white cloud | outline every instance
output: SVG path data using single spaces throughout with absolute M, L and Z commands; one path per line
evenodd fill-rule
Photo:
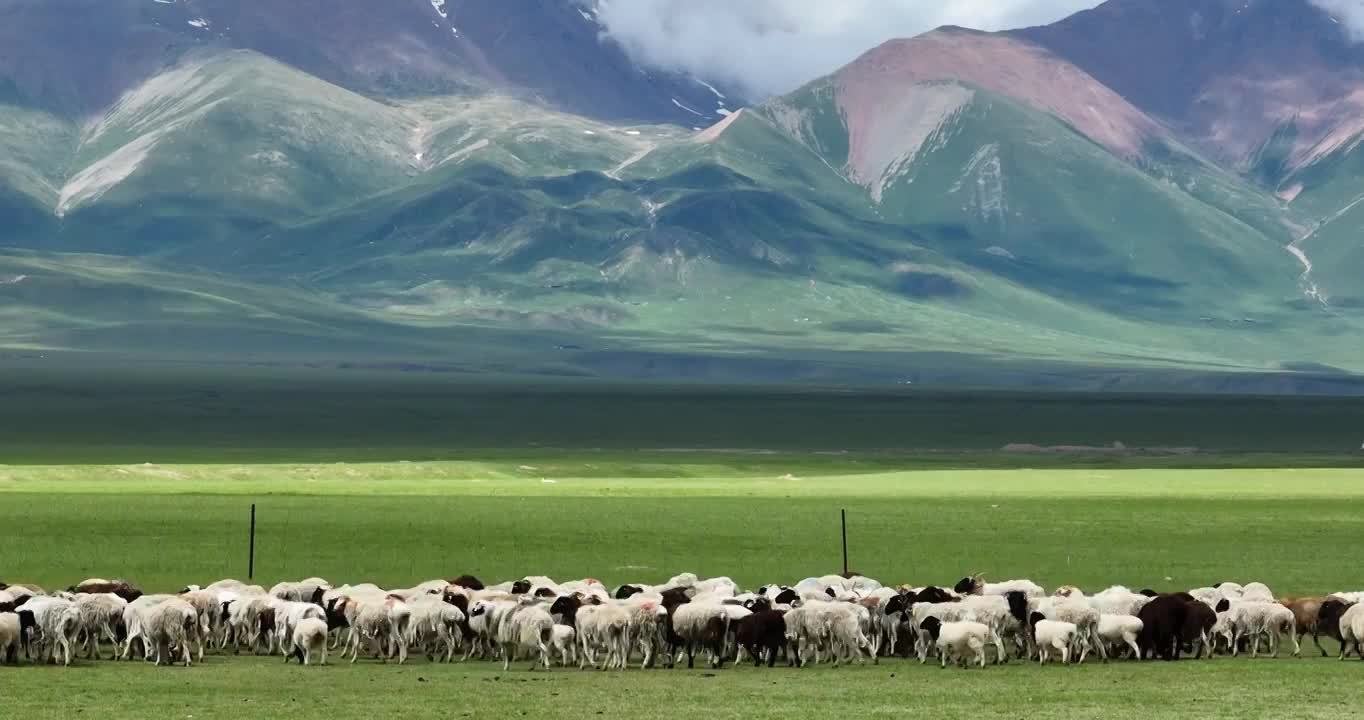
M 1316 5 L 1326 11 L 1347 26 L 1353 38 L 1358 41 L 1364 39 L 1364 0 L 1310 0 Z
M 888 39 L 911 36 L 947 24 L 992 30 L 1052 22 L 1078 10 L 1098 5 L 1098 0 L 597 0 L 598 17 L 614 38 L 623 44 L 637 60 L 658 67 L 684 70 L 736 84 L 757 96 L 784 92 L 834 70 Z

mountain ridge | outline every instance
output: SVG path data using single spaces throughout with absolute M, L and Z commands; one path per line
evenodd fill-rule
M 93 87 L 123 89 L 98 109 L 72 110 L 52 68 L 28 77 L 18 70 L 65 47 L 0 50 L 0 141 L 1 266 L 0 346 L 46 350 L 191 353 L 176 337 L 214 347 L 293 357 L 449 357 L 472 372 L 631 373 L 789 372 L 884 381 L 912 368 L 919 378 L 967 377 L 926 363 L 965 364 L 1040 383 L 1090 383 L 1093 377 L 1298 373 L 1321 367 L 1364 373 L 1356 350 L 1364 293 L 1350 274 L 1364 263 L 1351 229 L 1364 220 L 1357 132 L 1305 164 L 1296 135 L 1277 129 L 1251 162 L 1237 164 L 1136 91 L 1130 97 L 1101 80 L 1105 66 L 1037 29 L 993 34 L 949 28 L 885 44 L 791 94 L 741 108 L 696 79 L 637 69 L 598 38 L 590 6 L 541 0 L 491 4 L 406 0 L 383 6 L 339 0 L 305 30 L 293 29 L 325 4 L 305 1 L 273 14 L 256 0 L 110 1 L 96 18 L 125 20 L 94 38 L 165 37 L 152 18 L 174 17 L 176 39 L 228 27 L 239 36 L 124 54 Z M 1103 14 L 1080 15 L 1054 32 L 1094 32 L 1093 17 L 1110 24 L 1133 3 L 1112 0 Z M 0 0 L 0 18 L 50 21 L 33 0 Z M 578 97 L 592 113 L 561 99 L 585 74 L 601 76 Z M 429 39 L 446 49 L 415 60 L 389 62 Z M 294 53 L 266 53 L 297 31 Z M 705 99 L 709 119 L 677 109 Z M 336 25 L 363 38 L 332 37 Z

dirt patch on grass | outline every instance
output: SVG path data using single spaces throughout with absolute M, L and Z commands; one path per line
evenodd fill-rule
M 1077 454 L 1082 455 L 1105 454 L 1128 454 L 1185 456 L 1199 454 L 1202 450 L 1196 447 L 1169 447 L 1165 446 L 1143 447 L 1130 447 L 1120 442 L 1115 442 L 1108 446 L 1060 445 L 1045 446 L 1025 443 L 1010 443 L 1001 448 L 1001 452 L 1029 454 Z

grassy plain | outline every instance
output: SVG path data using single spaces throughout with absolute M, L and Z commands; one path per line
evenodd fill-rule
M 826 474 L 787 455 L 736 465 L 677 465 L 672 473 L 640 474 L 663 463 L 635 465 L 630 477 L 601 475 L 620 461 L 513 466 L 500 462 L 345 465 L 4 467 L 0 499 L 6 577 L 58 587 L 90 574 L 127 575 L 155 590 L 245 574 L 247 507 L 258 503 L 257 581 L 312 575 L 393 585 L 467 572 L 498 579 L 543 572 L 561 578 L 596 576 L 609 583 L 661 580 L 681 570 L 730 575 L 743 584 L 793 580 L 839 569 L 838 509 L 847 508 L 852 566 L 888 581 L 947 582 L 972 571 L 1093 587 L 1113 582 L 1180 589 L 1222 580 L 1260 578 L 1284 593 L 1329 592 L 1358 584 L 1356 544 L 1364 528 L 1364 479 L 1358 470 L 1232 470 L 1122 469 L 912 471 Z M 853 668 L 632 671 L 625 675 L 556 670 L 546 676 L 489 664 L 331 667 L 322 669 L 283 668 L 277 659 L 210 657 L 203 666 L 185 670 L 103 662 L 72 668 L 3 668 L 7 706 L 20 717 L 57 718 L 95 705 L 118 716 L 219 718 L 241 715 L 364 719 L 396 710 L 461 717 L 550 716 L 703 714 L 718 717 L 779 717 L 807 713 L 893 717 L 919 708 L 943 717 L 1014 716 L 1022 703 L 1031 717 L 1149 717 L 1152 712 L 1210 717 L 1338 717 L 1364 700 L 1359 664 L 1316 659 L 1310 648 L 1306 660 L 1241 660 L 1042 669 L 1018 664 L 979 672 L 941 671 L 900 660 Z M 1304 692 L 1306 686 L 1335 688 L 1330 693 Z
M 1360 589 L 1358 537 L 1364 536 L 1364 479 L 1350 422 L 1360 416 L 1355 401 L 1319 399 L 897 394 L 645 388 L 634 394 L 581 385 L 536 392 L 418 381 L 329 384 L 276 375 L 232 382 L 183 381 L 169 375 L 108 381 L 11 383 L 6 389 L 0 484 L 0 579 L 61 588 L 86 576 L 126 576 L 155 591 L 246 574 L 249 507 L 257 504 L 256 581 L 266 583 L 308 575 L 395 586 L 468 572 L 492 580 L 531 574 L 656 582 L 682 571 L 729 576 L 747 586 L 840 570 L 839 510 L 847 509 L 850 565 L 887 582 L 948 583 L 971 571 L 1093 588 L 1114 583 L 1167 589 L 1258 578 L 1285 595 Z M 1308 659 L 1044 668 L 1015 664 L 982 672 L 940 671 L 899 660 L 855 668 L 532 674 L 489 664 L 285 668 L 275 659 L 213 657 L 189 670 L 101 662 L 72 668 L 0 668 L 6 716 L 54 719 L 95 707 L 112 716 L 366 718 L 398 712 L 446 717 L 684 715 L 719 717 L 894 716 L 925 710 L 939 717 L 1149 717 L 1154 714 L 1218 717 L 1340 717 L 1364 701 L 1360 664 L 1315 659 Z M 1195 455 L 1148 452 L 1006 453 L 1007 443 L 1102 445 L 1114 440 L 1134 448 L 1199 447 Z

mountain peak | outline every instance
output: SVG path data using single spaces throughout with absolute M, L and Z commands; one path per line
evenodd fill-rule
M 1307 0 L 1112 0 L 1051 25 L 1014 31 L 1010 34 L 1034 42 L 1079 66 L 1147 112 L 1186 133 L 1221 160 L 1243 165 L 1279 127 L 1296 122 L 1300 156 L 1331 132 L 1332 127 L 1360 109 L 1350 97 L 1364 85 L 1364 50 L 1353 42 L 1339 20 Z
M 599 119 L 706 125 L 721 118 L 716 93 L 686 75 L 647 71 L 634 63 L 617 43 L 603 36 L 592 12 L 565 0 L 501 0 L 495 3 L 467 0 L 149 0 L 1 0 L 0 5 L 0 91 L 10 90 L 25 104 L 78 115 L 97 112 L 113 104 L 121 94 L 197 49 L 251 49 L 328 81 L 365 94 L 390 96 L 421 95 L 471 90 L 488 90 L 534 97 L 555 108 Z

